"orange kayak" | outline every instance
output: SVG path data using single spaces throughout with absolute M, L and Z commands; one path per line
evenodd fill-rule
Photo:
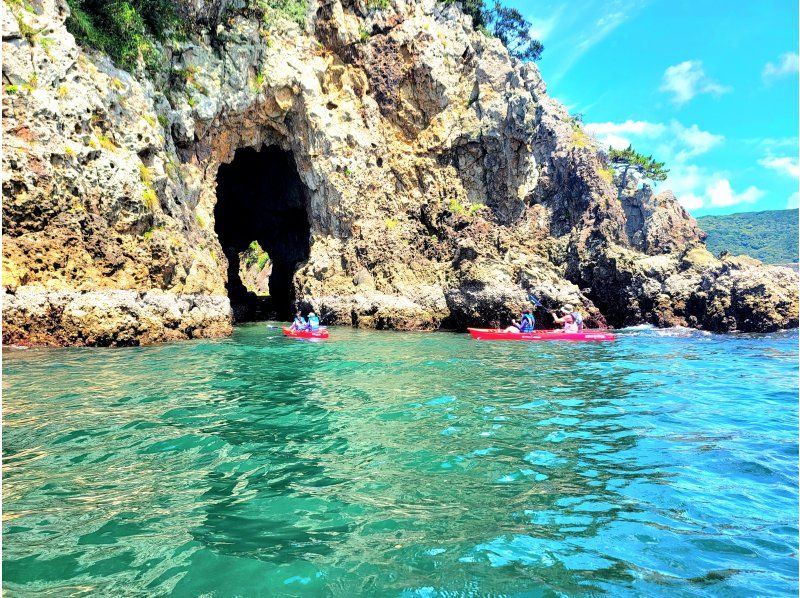
M 473 339 L 480 340 L 523 341 L 613 341 L 617 337 L 612 333 L 599 330 L 586 330 L 576 333 L 568 333 L 561 330 L 538 330 L 531 332 L 520 333 L 506 332 L 502 329 L 489 329 L 467 328 Z
M 302 331 L 293 330 L 289 327 L 282 328 L 284 336 L 295 338 L 310 339 L 328 339 L 329 334 L 326 328 L 321 328 L 315 331 L 309 330 L 300 330 Z

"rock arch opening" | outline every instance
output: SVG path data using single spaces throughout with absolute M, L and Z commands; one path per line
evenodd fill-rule
M 310 249 L 310 228 L 307 211 L 308 190 L 300 179 L 292 153 L 273 145 L 257 150 L 253 148 L 238 149 L 230 163 L 220 165 L 217 176 L 217 202 L 215 208 L 215 229 L 228 262 L 228 274 L 227 290 L 236 322 L 272 318 L 288 319 L 295 297 L 293 285 L 293 277 L 299 265 L 308 258 Z

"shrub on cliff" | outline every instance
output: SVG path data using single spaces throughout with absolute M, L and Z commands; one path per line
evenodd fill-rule
M 308 7 L 307 0 L 257 0 L 254 2 L 250 3 L 252 8 L 261 15 L 262 21 L 267 27 L 279 25 L 281 19 L 285 19 L 295 23 L 302 28 L 305 24 L 305 20 L 306 12 Z
M 177 21 L 174 4 L 171 0 L 67 0 L 71 13 L 66 22 L 67 29 L 80 44 L 101 50 L 107 54 L 120 66 L 128 70 L 134 70 L 140 55 L 148 68 L 157 68 L 160 58 L 152 40 L 164 38 L 166 31 L 177 26 Z
M 265 267 L 270 258 L 268 253 L 264 251 L 258 242 L 254 240 L 250 244 L 246 250 L 241 254 L 240 258 L 248 268 L 257 263 L 259 271 Z

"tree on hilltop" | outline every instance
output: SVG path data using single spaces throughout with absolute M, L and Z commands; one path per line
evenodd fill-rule
M 666 163 L 657 161 L 651 156 L 646 156 L 638 152 L 630 145 L 625 150 L 619 150 L 609 147 L 609 164 L 620 177 L 620 189 L 624 189 L 626 185 L 629 172 L 637 173 L 641 178 L 657 182 L 666 180 L 669 170 L 664 167 Z
M 491 28 L 493 35 L 500 39 L 506 47 L 511 55 L 523 61 L 536 61 L 540 59 L 544 48 L 543 44 L 538 40 L 532 39 L 530 33 L 531 23 L 525 19 L 518 10 L 502 6 L 499 1 L 495 0 L 494 8 L 487 12 L 487 22 Z
M 487 8 L 484 0 L 460 0 L 463 12 L 471 16 L 474 28 L 488 35 L 496 37 L 501 40 L 511 55 L 523 61 L 536 61 L 540 59 L 544 48 L 543 44 L 538 40 L 533 39 L 530 34 L 531 24 L 518 10 L 506 7 L 496 0 L 492 8 Z M 446 4 L 452 4 L 457 0 L 444 0 Z

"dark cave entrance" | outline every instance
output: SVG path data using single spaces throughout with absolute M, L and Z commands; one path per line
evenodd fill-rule
M 217 202 L 215 208 L 215 229 L 228 262 L 228 276 L 227 289 L 236 322 L 271 318 L 288 319 L 295 299 L 292 279 L 299 265 L 308 258 L 310 249 L 310 227 L 306 208 L 308 191 L 299 176 L 292 153 L 275 146 L 267 146 L 258 151 L 252 148 L 238 149 L 231 163 L 220 165 L 217 177 Z M 243 280 L 239 272 L 258 270 L 263 262 L 265 269 L 257 276 L 259 288 L 248 287 L 244 282 L 253 282 L 253 278 Z

